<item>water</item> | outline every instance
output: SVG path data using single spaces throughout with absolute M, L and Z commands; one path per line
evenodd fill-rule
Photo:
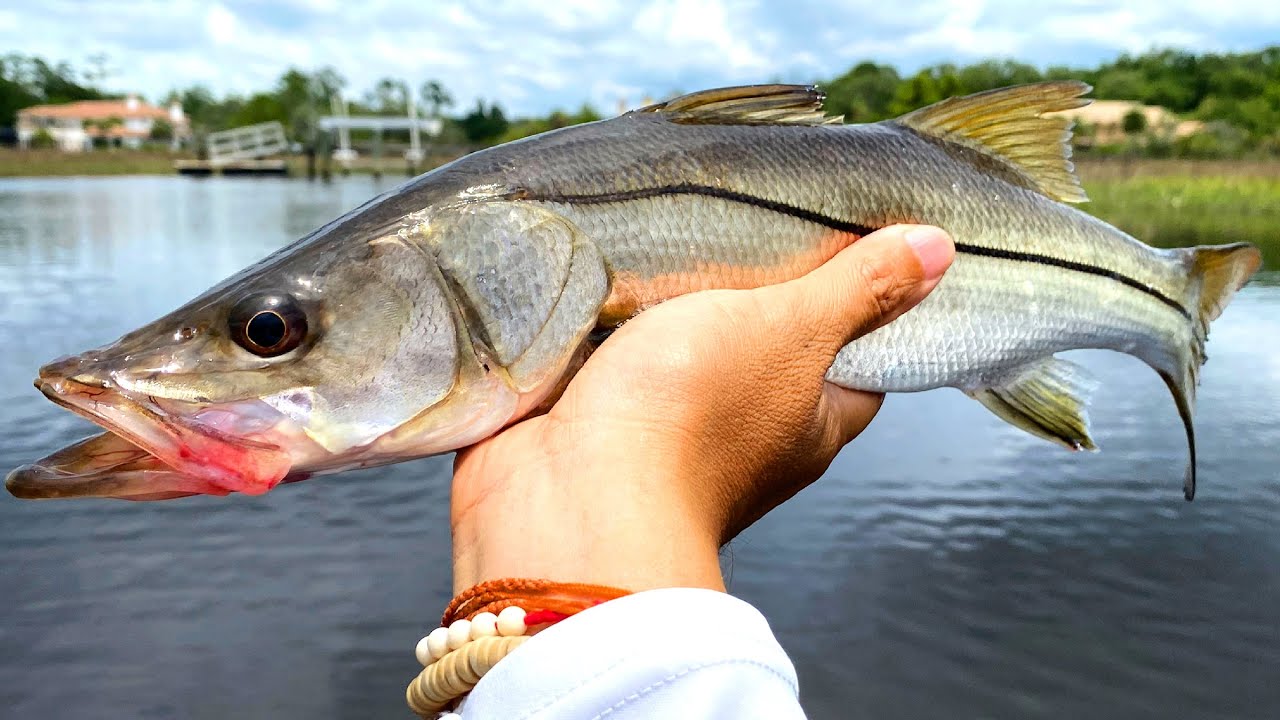
M 1214 328 L 1200 396 L 1201 493 L 1195 504 L 1181 501 L 1183 433 L 1160 380 L 1135 360 L 1104 353 L 1078 354 L 1103 382 L 1092 416 L 1103 453 L 1074 456 L 1009 428 L 953 390 L 890 398 L 880 419 L 836 461 L 828 476 L 748 531 L 724 554 L 732 591 L 763 609 L 798 667 L 804 704 L 812 717 L 1280 717 L 1280 477 L 1280 287 L 1263 283 L 1247 288 Z M 92 500 L 37 503 L 0 497 L 0 715 L 17 718 L 404 717 L 403 687 L 418 669 L 411 649 L 449 598 L 448 459 L 435 459 L 302 482 L 257 498 L 195 498 L 158 504 Z M 324 187 L 295 180 L 120 179 L 0 180 L 0 469 L 8 470 L 91 432 L 93 426 L 46 401 L 29 385 L 37 367 L 55 356 L 105 342 L 167 310 L 240 267 L 384 189 L 363 177 Z

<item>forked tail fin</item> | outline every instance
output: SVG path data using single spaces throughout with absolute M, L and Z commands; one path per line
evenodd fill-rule
M 1172 393 L 1186 431 L 1190 458 L 1184 481 L 1184 497 L 1189 501 L 1194 498 L 1196 486 L 1196 453 L 1193 416 L 1199 369 L 1206 359 L 1204 347 L 1210 323 L 1220 316 L 1232 297 L 1259 268 L 1262 258 L 1260 250 L 1246 242 L 1226 245 L 1197 247 L 1183 250 L 1188 268 L 1188 280 L 1185 297 L 1187 310 L 1192 314 L 1191 343 L 1178 354 L 1181 360 L 1177 369 L 1159 372 Z

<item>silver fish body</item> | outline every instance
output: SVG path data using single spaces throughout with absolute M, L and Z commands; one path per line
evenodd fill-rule
M 255 430 L 228 420 L 218 437 L 240 436 L 252 456 L 263 445 L 279 452 L 250 483 L 227 471 L 194 488 L 171 481 L 168 489 L 261 491 L 284 479 L 448 451 L 489 435 L 546 401 L 573 371 L 592 330 L 611 327 L 670 297 L 702 289 L 756 287 L 801 276 L 874 229 L 901 222 L 944 227 L 956 239 L 957 259 L 934 293 L 908 314 L 842 349 L 827 377 L 848 388 L 897 392 L 956 386 L 1017 427 L 1073 448 L 1093 448 L 1083 407 L 1090 382 L 1083 370 L 1052 355 L 1076 348 L 1105 348 L 1138 356 L 1165 377 L 1184 420 L 1192 453 L 1185 492 L 1194 492 L 1194 439 L 1190 417 L 1207 326 L 1260 263 L 1257 249 L 1242 245 L 1182 250 L 1156 250 L 1068 205 L 1084 198 L 1069 162 L 1069 125 L 1049 112 L 1080 106 L 1081 83 L 1045 83 L 945 101 L 890 122 L 845 127 L 821 115 L 821 94 L 802 86 L 766 86 L 706 91 L 604 121 L 565 129 L 475 153 L 377 198 L 118 344 L 44 369 L 38 385 L 57 401 L 91 416 L 84 404 L 66 400 L 85 383 L 130 396 L 126 411 L 202 418 L 218 407 L 222 417 L 256 413 Z M 30 496 L 94 494 L 93 485 L 121 471 L 98 460 L 115 442 L 98 445 L 16 471 L 8 486 Z M 203 472 L 202 466 L 173 460 L 187 437 L 204 438 L 201 421 L 189 421 L 193 431 L 158 450 L 143 421 L 93 417 L 151 454 L 134 460 L 152 472 L 139 488 L 170 469 L 180 475 Z M 241 336 L 264 312 L 289 332 L 302 325 L 296 344 L 268 351 Z M 207 329 L 201 356 L 169 342 L 177 327 Z M 197 383 L 210 354 L 240 373 Z M 151 347 L 156 359 L 143 374 L 136 366 L 139 344 Z M 142 496 L 117 484 L 106 494 Z M 144 389 L 157 409 L 134 397 Z

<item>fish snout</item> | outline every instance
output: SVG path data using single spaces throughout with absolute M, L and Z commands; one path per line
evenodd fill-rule
M 110 388 L 112 384 L 110 378 L 109 372 L 93 359 L 82 355 L 61 357 L 41 367 L 34 382 L 36 388 L 47 394 L 51 390 L 55 392 L 62 391 L 68 383 L 88 388 Z

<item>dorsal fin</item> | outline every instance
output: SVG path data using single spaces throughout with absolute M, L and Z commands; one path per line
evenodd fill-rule
M 919 132 L 965 146 L 1002 162 L 1008 169 L 1005 179 L 1064 202 L 1082 202 L 1088 200 L 1070 162 L 1072 121 L 1065 116 L 1045 114 L 1082 107 L 1091 101 L 1080 96 L 1092 90 L 1087 84 L 1077 81 L 1052 81 L 992 90 L 967 96 L 950 98 L 901 116 L 893 121 Z
M 692 93 L 632 111 L 634 113 L 663 113 L 672 122 L 688 124 L 760 125 L 820 125 L 841 123 L 843 118 L 824 116 L 822 106 L 826 95 L 812 85 L 771 84 L 720 88 Z

